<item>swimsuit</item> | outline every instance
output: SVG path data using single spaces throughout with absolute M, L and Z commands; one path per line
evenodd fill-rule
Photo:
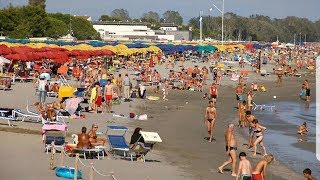
M 252 180 L 252 179 L 251 175 L 247 174 L 241 174 L 241 176 L 237 179 L 240 180 Z
M 102 96 L 98 96 L 95 103 L 99 108 L 102 104 Z
M 107 95 L 105 96 L 107 101 L 108 99 L 109 101 L 113 100 L 113 99 L 112 95 Z
M 254 133 L 258 134 L 256 133 L 261 133 L 261 130 L 254 130 Z M 256 135 L 256 138 L 258 138 L 263 135 Z
M 214 122 L 214 119 L 207 119 L 210 124 L 213 120 Z
M 234 150 L 235 152 L 237 149 L 237 147 L 234 147 L 230 146 L 230 151 Z M 226 146 L 226 152 L 228 152 L 228 146 Z
M 252 180 L 262 180 L 262 176 L 261 173 L 259 174 L 252 174 Z
M 249 127 L 249 135 L 253 135 L 254 133 L 254 128 L 253 127 Z
M 310 96 L 310 89 L 306 89 L 306 96 Z
M 240 95 L 236 95 L 237 102 L 238 101 L 242 101 L 242 94 Z

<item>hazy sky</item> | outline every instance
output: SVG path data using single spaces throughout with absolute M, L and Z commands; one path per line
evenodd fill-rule
M 216 16 L 221 14 L 215 9 L 210 14 L 209 10 L 213 1 L 219 8 L 222 5 L 221 0 L 209 1 L 211 0 L 47 0 L 47 12 L 59 12 L 70 13 L 80 15 L 90 15 L 95 21 L 99 18 L 101 14 L 109 14 L 113 9 L 120 8 L 128 9 L 130 17 L 138 18 L 144 13 L 150 11 L 155 11 L 162 15 L 167 10 L 178 10 L 186 22 L 192 17 L 199 16 L 199 11 L 203 11 L 205 15 L 211 14 Z M 288 16 L 295 16 L 307 18 L 311 20 L 320 20 L 320 0 L 225 0 L 225 12 L 232 12 L 244 16 L 248 16 L 252 14 L 260 14 L 269 16 L 273 18 L 282 18 Z M 11 3 L 14 5 L 25 5 L 29 0 L 0 0 L 0 6 L 2 7 Z

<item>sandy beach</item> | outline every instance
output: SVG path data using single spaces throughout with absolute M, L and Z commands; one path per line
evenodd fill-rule
M 171 90 L 168 97 L 169 101 L 152 101 L 136 99 L 132 102 L 114 106 L 115 114 L 127 114 L 131 112 L 148 115 L 148 121 L 137 121 L 113 117 L 109 114 L 97 114 L 85 113 L 86 119 L 67 119 L 68 134 L 79 133 L 83 125 L 89 129 L 94 122 L 99 126 L 98 131 L 104 132 L 107 125 L 124 125 L 130 127 L 126 138 L 128 142 L 134 128 L 140 126 L 144 130 L 158 132 L 164 142 L 156 144 L 154 149 L 146 157 L 149 161 L 145 163 L 132 162 L 118 158 L 108 157 L 103 160 L 86 160 L 87 165 L 93 161 L 96 168 L 105 174 L 113 172 L 118 179 L 199 179 L 203 180 L 210 179 L 234 179 L 227 170 L 224 175 L 217 172 L 217 167 L 223 163 L 227 157 L 225 153 L 225 144 L 223 135 L 229 122 L 237 124 L 236 103 L 234 91 L 235 83 L 225 77 L 219 89 L 220 92 L 217 105 L 218 118 L 214 133 L 215 141 L 211 143 L 204 139 L 207 135 L 203 122 L 204 112 L 208 102 L 201 98 L 204 93 L 191 91 L 177 91 Z M 1 120 L 0 142 L 6 145 L 1 150 L 0 159 L 1 163 L 0 172 L 2 180 L 17 179 L 57 179 L 53 171 L 48 169 L 50 156 L 44 153 L 44 147 L 40 133 L 41 123 L 13 122 L 14 127 L 5 126 L 6 121 Z M 298 96 L 299 88 L 305 78 L 311 79 L 312 95 L 315 91 L 314 76 L 298 78 L 285 78 L 284 87 L 274 87 L 275 76 L 263 77 L 250 72 L 249 76 L 248 85 L 255 81 L 262 82 L 266 85 L 268 92 L 257 94 L 254 100 L 260 103 L 267 103 L 273 100 L 273 96 L 277 96 L 277 101 L 300 101 Z M 35 86 L 31 83 L 16 83 L 10 91 L 0 91 L 0 107 L 18 108 L 24 110 L 28 99 L 30 104 L 36 101 Z M 303 179 L 301 172 L 295 172 L 276 159 L 268 168 L 269 179 L 293 179 Z M 252 157 L 251 152 L 241 145 L 248 142 L 241 129 L 235 128 L 236 138 L 239 147 L 238 153 L 242 151 L 246 152 L 251 163 L 255 165 L 262 156 Z M 16 128 L 34 130 L 25 134 L 20 129 L 18 133 L 11 133 Z M 162 66 L 156 68 L 165 75 L 168 71 Z M 67 159 L 65 164 L 72 166 L 75 159 Z M 80 166 L 84 171 L 84 178 L 88 177 L 89 171 Z M 312 151 L 315 145 L 308 145 L 303 147 Z M 57 154 L 56 165 L 59 165 L 59 154 Z M 188 61 L 187 66 L 196 65 Z M 148 95 L 153 95 L 151 91 L 147 91 Z M 103 178 L 97 175 L 95 179 Z M 20 173 L 15 173 L 17 168 Z M 205 92 L 209 92 L 206 86 Z M 69 135 L 67 141 L 71 141 Z M 53 98 L 46 101 L 51 102 Z

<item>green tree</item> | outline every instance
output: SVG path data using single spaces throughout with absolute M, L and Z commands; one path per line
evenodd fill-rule
M 48 17 L 49 24 L 46 30 L 45 35 L 46 36 L 53 38 L 57 38 L 62 37 L 62 36 L 67 34 L 68 32 L 68 28 L 67 24 L 62 21 L 63 20 L 56 19 L 52 17 Z
M 163 18 L 164 18 L 166 23 L 173 23 L 177 25 L 182 25 L 183 21 L 183 19 L 179 12 L 175 11 L 167 10 L 169 11 L 167 11 L 163 14 Z
M 146 22 L 158 22 L 159 24 L 160 20 L 160 17 L 158 13 L 157 12 L 149 11 L 148 13 L 144 13 L 142 17 L 142 20 Z
M 122 21 L 125 21 L 130 20 L 129 12 L 125 9 L 114 9 L 111 13 L 111 17 L 114 18 L 116 18 Z
M 32 6 L 39 6 L 43 8 L 44 10 L 46 7 L 46 3 L 45 5 L 46 1 L 47 0 L 29 0 L 29 5 Z
M 117 17 L 112 17 L 108 15 L 101 15 L 101 18 L 100 16 L 99 21 L 121 21 L 121 19 Z

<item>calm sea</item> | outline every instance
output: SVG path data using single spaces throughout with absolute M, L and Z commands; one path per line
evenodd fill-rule
M 317 177 L 320 177 L 320 162 L 316 158 L 316 153 L 315 144 L 316 140 L 315 136 L 316 130 L 316 108 L 315 104 L 310 104 L 309 108 L 305 108 L 304 102 L 275 102 L 273 103 L 276 107 L 276 112 L 267 110 L 257 111 L 252 112 L 267 129 L 264 140 L 266 147 L 268 152 L 273 154 L 276 158 L 281 161 L 289 167 L 298 172 L 298 173 L 302 173 L 305 168 L 310 168 L 313 172 L 311 173 Z M 308 136 L 304 137 L 297 135 L 296 131 L 298 126 L 304 122 L 306 122 L 309 129 Z

